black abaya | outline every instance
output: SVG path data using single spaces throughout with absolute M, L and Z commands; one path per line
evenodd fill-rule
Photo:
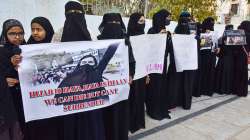
M 178 72 L 176 71 L 173 49 L 172 47 L 171 52 L 172 52 L 170 56 L 170 62 L 168 74 L 168 91 L 170 95 L 171 93 L 172 101 L 170 97 L 169 105 L 169 109 L 173 108 L 177 106 L 182 106 L 184 110 L 185 109 L 189 109 L 191 108 L 192 100 L 192 95 L 194 91 L 194 82 L 196 74 L 196 70 L 186 70 L 182 72 Z M 189 25 L 188 27 L 188 22 L 187 18 L 181 17 L 183 18 L 180 18 L 177 26 L 175 30 L 175 33 L 178 34 L 190 34 Z M 196 47 L 198 46 L 194 46 L 192 47 Z
M 233 90 L 233 78 L 234 74 L 233 69 L 234 65 L 233 52 L 238 48 L 235 48 L 240 46 L 230 46 L 222 45 L 221 48 L 219 56 L 219 61 L 218 59 L 217 65 L 215 71 L 215 77 L 214 88 L 216 93 L 223 94 L 232 94 Z
M 146 77 L 143 77 L 143 78 L 136 80 L 134 80 L 130 87 L 129 100 L 129 117 L 130 123 L 129 129 L 132 134 L 142 128 L 145 128 L 145 109 L 144 105 L 145 101 L 146 83 Z M 128 29 L 127 34 L 128 36 L 132 36 L 144 34 L 145 23 L 143 24 L 138 24 L 139 19 L 144 15 L 139 13 L 135 13 L 130 16 L 130 17 L 128 25 Z
M 125 100 L 110 106 L 103 109 L 104 115 L 104 121 L 105 135 L 107 140 L 128 140 L 129 122 L 129 104 L 128 100 Z M 99 40 L 112 39 L 122 39 L 126 37 L 124 31 L 126 30 L 120 14 L 118 13 L 108 13 L 110 14 L 106 14 L 103 16 L 103 20 L 99 28 L 99 29 L 101 33 L 98 37 Z M 133 77 L 135 72 L 135 62 L 132 50 L 132 48 L 129 41 L 127 39 L 126 44 L 128 45 L 129 51 L 129 74 L 132 78 Z M 114 21 L 119 23 L 113 23 Z
M 246 97 L 248 94 L 248 67 L 247 58 L 250 51 L 250 21 L 243 21 L 238 28 L 239 29 L 244 30 L 246 37 L 246 42 L 247 44 L 237 49 L 238 50 L 233 52 L 234 60 L 234 64 L 235 62 L 234 68 L 233 93 L 239 96 Z
M 38 120 L 30 122 L 27 123 L 27 130 L 25 136 L 25 140 L 59 140 L 59 131 L 58 126 L 60 125 L 58 119 L 59 118 L 50 118 L 48 119 Z M 32 44 L 49 43 L 52 39 L 54 32 L 53 28 L 49 20 L 43 17 L 37 17 L 32 20 L 31 25 L 34 23 L 36 23 L 43 27 L 46 32 L 46 35 L 44 39 L 40 41 L 36 41 L 31 35 L 27 43 L 28 44 Z
M 167 79 L 167 57 L 169 52 L 169 48 L 173 47 L 172 46 L 171 34 L 168 32 L 167 36 L 167 41 L 165 54 L 164 63 L 164 69 L 162 74 L 151 74 L 149 75 L 150 79 L 150 83 L 147 85 L 146 98 L 146 110 L 148 115 L 152 118 L 157 120 L 161 120 L 166 118 L 170 118 L 168 108 L 169 110 L 168 106 L 169 102 L 167 102 L 173 98 L 168 95 L 170 95 L 167 90 L 167 84 L 168 86 Z M 149 31 L 150 34 L 154 34 L 154 30 L 152 28 Z
M 63 140 L 104 140 L 106 139 L 104 133 L 105 133 L 103 127 L 104 122 L 103 121 L 103 114 L 102 109 L 96 109 L 98 110 L 94 110 L 60 117 L 61 122 L 62 120 L 62 124 L 60 127 L 60 133 Z M 78 2 L 70 1 L 65 6 L 65 12 L 66 20 L 64 24 L 63 32 L 61 42 L 78 41 L 87 41 L 91 40 L 91 38 L 87 28 L 84 12 L 82 5 Z
M 198 66 L 199 72 L 198 79 L 200 83 L 200 88 L 199 86 L 200 91 L 200 95 L 203 95 L 212 96 L 214 91 L 214 86 L 215 70 L 216 60 L 216 56 L 215 52 L 212 51 L 212 46 L 203 46 L 201 47 L 200 48 L 199 54 L 200 56 L 200 63 Z M 202 33 L 206 33 L 208 31 L 214 31 L 214 19 L 210 17 L 208 17 L 203 21 L 201 31 L 202 29 Z M 207 48 L 202 48 L 205 47 Z
M 244 51 L 244 46 L 239 46 L 233 53 L 233 60 L 234 64 L 233 69 L 233 94 L 243 97 L 246 97 L 248 94 L 248 67 L 247 54 L 245 50 Z
M 214 91 L 214 82 L 215 70 L 216 60 L 216 56 L 212 51 L 211 53 L 211 49 L 200 50 L 201 60 L 201 64 L 199 70 L 200 68 L 200 89 L 201 95 L 203 95 L 212 96 Z
M 152 118 L 157 120 L 161 120 L 167 118 L 172 118 L 169 116 L 168 105 L 168 101 L 170 97 L 168 92 L 167 91 L 167 63 L 167 59 L 169 51 L 169 48 L 173 47 L 172 46 L 172 42 L 171 33 L 167 32 L 166 36 L 167 38 L 166 43 L 166 47 L 164 59 L 164 66 L 163 73 L 161 74 L 151 74 L 149 75 L 150 79 L 150 82 L 147 87 L 146 96 L 146 111 L 148 115 Z M 157 34 L 161 32 L 162 30 L 166 30 L 166 26 L 170 24 L 170 22 L 167 18 L 170 14 L 167 10 L 163 9 L 162 9 L 153 16 L 153 26 L 149 29 L 148 34 Z
M 145 77 L 134 81 L 130 87 L 129 102 L 130 109 L 129 107 L 129 109 L 130 127 L 129 125 L 130 130 L 132 133 L 142 128 L 145 128 L 145 109 L 144 105 L 145 101 L 146 83 L 146 79 Z

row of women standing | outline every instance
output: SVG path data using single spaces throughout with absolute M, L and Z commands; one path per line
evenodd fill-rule
M 49 21 L 43 17 L 36 17 L 31 23 L 32 34 L 27 43 L 24 41 L 24 30 L 21 23 L 15 19 L 11 19 L 4 22 L 3 27 L 3 31 L 1 37 L 1 43 L 4 47 L 1 47 L 0 62 L 1 97 L 0 101 L 1 105 L 0 122 L 0 139 L 3 140 L 80 140 L 128 140 L 129 122 L 129 104 L 128 100 L 120 102 L 114 105 L 101 109 L 70 115 L 35 121 L 25 123 L 21 94 L 17 71 L 18 65 L 22 59 L 20 46 L 18 45 L 27 44 L 50 43 L 54 34 L 54 31 Z M 90 41 L 91 37 L 88 31 L 85 19 L 84 12 L 82 5 L 78 2 L 70 1 L 65 6 L 65 12 L 66 20 L 64 24 L 63 31 L 59 41 L 63 42 L 74 41 Z M 120 14 L 116 13 L 110 13 L 103 16 L 103 20 L 99 28 L 101 33 L 98 37 L 99 40 L 110 39 L 122 39 L 127 38 L 126 34 L 126 29 Z M 132 84 L 133 76 L 135 72 L 135 61 L 133 55 L 131 46 L 128 39 L 124 42 L 129 46 L 129 66 L 130 84 Z M 131 36 L 134 31 L 137 32 L 137 25 L 134 30 L 130 30 Z M 145 18 L 140 21 L 145 27 Z
M 135 62 L 132 49 L 129 40 L 129 36 L 139 35 L 144 34 L 145 20 L 143 14 L 135 13 L 130 16 L 127 33 L 120 14 L 116 13 L 111 13 L 103 15 L 103 20 L 99 28 L 101 34 L 97 37 L 99 40 L 110 39 L 124 39 L 129 48 L 129 64 L 130 84 L 131 88 L 129 96 L 129 100 L 123 101 L 111 106 L 104 108 L 86 112 L 25 123 L 17 71 L 17 67 L 21 60 L 19 45 L 25 44 L 24 37 L 24 31 L 20 22 L 14 19 L 8 20 L 4 23 L 1 38 L 1 44 L 5 46 L 0 48 L 0 76 L 1 84 L 0 105 L 1 109 L 0 120 L 0 139 L 7 140 L 98 140 L 128 140 L 128 131 L 133 132 L 145 127 L 145 114 L 144 103 L 146 103 L 146 111 L 149 116 L 154 119 L 159 120 L 166 118 L 171 118 L 168 110 L 180 105 L 185 109 L 190 109 L 192 96 L 200 96 L 200 93 L 207 94 L 206 89 L 202 85 L 207 86 L 208 80 L 203 76 L 208 76 L 206 71 L 213 73 L 214 65 L 214 54 L 211 50 L 203 51 L 199 49 L 200 46 L 193 46 L 198 48 L 199 68 L 197 71 L 185 71 L 181 73 L 176 72 L 171 34 L 166 27 L 170 24 L 171 18 L 171 13 L 164 9 L 156 13 L 153 17 L 153 24 L 148 33 L 153 34 L 163 33 L 167 35 L 165 56 L 164 63 L 164 69 L 162 74 L 151 74 L 138 80 L 132 81 L 135 70 Z M 65 6 L 65 13 L 66 19 L 62 33 L 58 41 L 64 42 L 73 41 L 90 41 L 91 37 L 86 24 L 82 5 L 76 2 L 70 1 Z M 27 44 L 47 43 L 51 42 L 54 32 L 50 23 L 45 17 L 37 17 L 31 21 L 32 34 Z M 183 13 L 180 17 L 175 33 L 180 34 L 190 34 L 187 24 L 190 20 L 190 15 Z M 208 18 L 202 24 L 201 32 L 206 32 L 213 29 L 214 19 Z M 197 30 L 198 34 L 197 37 L 198 43 L 200 30 Z M 167 62 L 168 56 L 170 57 L 169 66 Z M 247 75 L 236 75 L 242 77 Z

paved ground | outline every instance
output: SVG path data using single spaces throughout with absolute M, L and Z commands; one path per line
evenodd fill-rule
M 246 98 L 239 98 L 232 95 L 228 96 L 215 95 L 214 97 L 210 97 L 204 96 L 200 98 L 194 98 L 192 108 L 190 111 L 186 111 L 180 108 L 177 108 L 171 111 L 172 120 L 168 120 L 156 121 L 146 117 L 146 129 L 130 135 L 130 140 L 250 140 L 250 95 Z

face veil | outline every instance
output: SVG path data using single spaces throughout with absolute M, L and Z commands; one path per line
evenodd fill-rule
M 139 13 L 133 13 L 130 17 L 128 24 L 128 28 L 127 35 L 130 36 L 144 34 L 145 22 L 144 24 L 140 24 L 137 22 L 141 19 L 140 18 L 144 16 L 143 14 Z
M 79 62 L 74 72 L 81 73 L 85 73 L 87 74 L 89 72 L 94 71 L 97 66 L 97 61 L 95 57 L 91 55 L 86 55 L 88 56 L 84 56 Z
M 71 1 L 65 5 L 65 13 L 66 19 L 64 25 L 62 37 L 61 41 L 63 42 L 72 41 L 80 41 L 91 40 L 91 37 L 89 31 L 88 31 L 86 22 L 83 8 L 81 4 L 77 2 Z
M 148 30 L 148 34 L 156 34 L 162 32 L 160 31 L 166 29 L 166 25 L 167 27 L 170 23 L 170 19 L 166 17 L 168 17 L 172 14 L 170 12 L 165 9 L 163 9 L 159 11 L 153 15 L 152 23 L 152 27 Z
M 104 15 L 103 18 L 102 22 L 99 27 L 99 30 L 101 34 L 98 37 L 99 40 L 106 39 L 121 39 L 125 37 L 126 32 L 126 28 L 122 19 L 121 15 L 118 13 L 108 13 Z

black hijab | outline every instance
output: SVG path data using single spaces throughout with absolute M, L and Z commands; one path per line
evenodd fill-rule
M 7 34 L 8 30 L 12 28 L 13 27 L 17 26 L 20 27 L 24 32 L 24 29 L 20 21 L 19 21 L 15 19 L 10 19 L 6 20 L 3 24 L 2 33 L 1 32 L 0 43 L 2 45 L 11 45 L 8 40 L 7 38 Z M 24 42 L 21 44 L 25 44 L 25 40 Z
M 207 30 L 214 31 L 214 26 L 215 22 L 214 18 L 210 17 L 209 17 L 205 19 L 202 24 L 202 33 L 205 33 L 206 31 Z
M 133 13 L 130 17 L 128 24 L 127 33 L 128 36 L 140 35 L 145 33 L 144 30 L 145 26 L 145 22 L 144 24 L 139 24 L 138 22 L 142 16 L 144 16 L 143 14 L 139 13 Z
M 175 29 L 175 33 L 178 34 L 190 34 L 190 31 L 188 23 L 189 21 L 187 17 L 180 17 L 178 21 L 178 24 L 176 28 Z
M 28 44 L 33 44 L 46 43 L 50 43 L 54 34 L 54 30 L 50 22 L 47 18 L 43 17 L 37 17 L 35 18 L 31 21 L 31 26 L 34 23 L 36 23 L 43 27 L 46 32 L 46 36 L 43 40 L 39 41 L 35 41 L 33 37 L 31 35 L 27 43 Z
M 246 36 L 247 46 L 245 46 L 246 49 L 249 53 L 250 49 L 250 21 L 243 21 L 238 28 L 239 29 L 244 30 Z
M 76 41 L 80 41 L 91 40 L 91 37 L 89 31 L 88 31 L 84 13 L 83 7 L 80 3 L 73 1 L 69 1 L 65 6 L 65 13 L 66 19 L 64 25 L 62 37 L 61 42 Z
M 165 19 L 170 15 L 171 15 L 171 13 L 165 9 L 163 9 L 159 11 L 153 15 L 152 26 L 149 30 L 148 33 L 159 33 L 162 29 L 166 29 L 165 25 L 166 26 L 170 24 L 170 21 Z
M 126 28 L 122 19 L 121 15 L 118 13 L 108 13 L 104 15 L 103 18 L 102 22 L 99 27 L 99 30 L 101 33 L 98 37 L 99 40 L 106 39 L 121 39 L 125 37 L 126 33 Z M 119 22 L 121 24 L 114 23 L 113 24 L 114 20 L 115 22 Z

